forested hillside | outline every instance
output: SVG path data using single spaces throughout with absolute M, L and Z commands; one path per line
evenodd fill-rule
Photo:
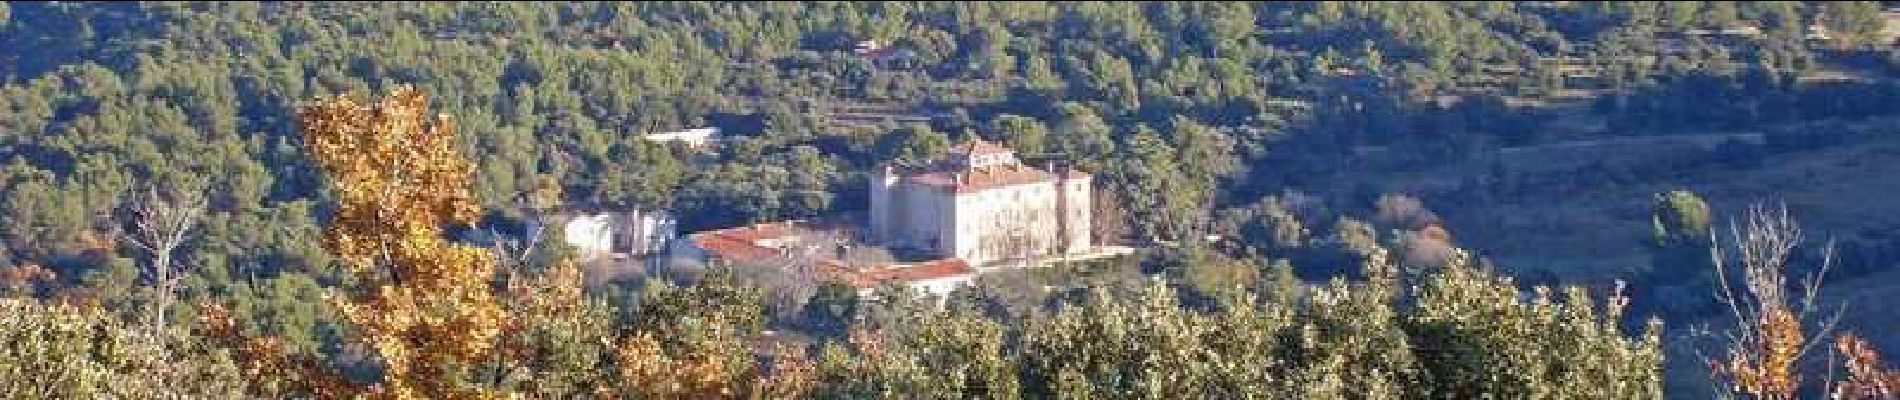
M 1833 392 L 1817 378 L 1779 386 L 1760 377 L 1816 371 L 1719 352 L 1716 384 L 1680 327 L 1727 321 L 1724 304 L 1709 248 L 1754 237 L 1727 232 L 1746 204 L 1782 199 L 1813 228 L 1800 246 L 1760 269 L 1814 270 L 1826 239 L 1840 239 L 1829 279 L 1849 281 L 1887 273 L 1900 253 L 1887 166 L 1900 156 L 1900 56 L 1883 2 L 659 2 L 613 3 L 471 2 L 0 2 L 0 324 L 0 342 L 44 341 L 0 351 L 0 390 L 60 397 L 168 392 L 206 397 L 479 394 L 815 397 L 1243 397 L 1652 397 L 1736 390 L 1755 395 Z M 1097 176 L 1096 241 L 1152 248 L 1132 260 L 988 279 L 957 294 L 940 310 L 900 292 L 857 303 L 843 287 L 783 289 L 740 271 L 677 281 L 639 276 L 584 290 L 559 245 L 514 250 L 505 245 L 530 218 L 556 209 L 671 209 L 688 231 L 864 211 L 867 172 L 885 160 L 936 156 L 970 136 L 1005 142 L 1036 160 L 1063 159 Z M 445 140 L 388 144 L 429 158 L 350 153 L 349 129 L 313 123 L 313 109 L 347 122 L 355 106 L 410 118 Z M 364 169 L 432 172 L 434 192 L 390 202 L 409 217 L 361 213 L 377 203 L 352 190 Z M 707 151 L 641 139 L 645 134 L 715 126 L 732 137 Z M 366 231 L 402 232 L 418 253 L 371 262 L 360 241 L 391 240 Z M 183 220 L 183 235 L 148 235 L 155 215 Z M 1873 348 L 1900 349 L 1900 336 L 1869 331 Z M 1786 319 L 1760 306 L 1739 327 Z M 1818 361 L 1833 342 L 1818 342 L 1799 358 Z M 458 329 L 469 333 L 449 342 L 417 339 Z M 1729 346 L 1764 354 L 1786 342 Z M 1533 289 L 1529 284 L 1578 285 L 1574 291 Z M 395 136 L 422 128 L 363 128 Z M 1794 328 L 1815 328 L 1803 307 Z M 870 40 L 891 51 L 860 51 Z

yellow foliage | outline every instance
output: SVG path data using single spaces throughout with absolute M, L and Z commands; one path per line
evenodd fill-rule
M 1884 366 L 1874 348 L 1864 340 L 1850 333 L 1837 337 L 1834 350 L 1844 356 L 1847 373 L 1846 380 L 1835 388 L 1834 399 L 1889 399 L 1900 397 L 1900 370 L 1889 369 Z
M 311 153 L 334 187 L 339 207 L 326 236 L 325 246 L 345 262 L 361 290 L 333 299 L 344 320 L 357 327 L 362 342 L 374 351 L 385 364 L 384 386 L 372 390 L 373 396 L 391 398 L 496 398 L 496 394 L 458 384 L 445 376 L 453 367 L 474 365 L 487 358 L 506 325 L 506 315 L 489 286 L 497 261 L 484 249 L 448 241 L 441 227 L 472 222 L 478 211 L 469 191 L 472 164 L 457 150 L 455 131 L 445 116 L 428 116 L 428 97 L 406 85 L 375 104 L 363 104 L 346 97 L 324 98 L 302 108 L 299 117 Z
M 37 264 L 27 264 L 18 266 L 0 267 L 0 289 L 4 289 L 0 293 L 17 292 L 25 292 L 40 282 L 50 282 L 57 278 L 56 273 Z
M 1777 308 L 1766 311 L 1754 327 L 1759 330 L 1760 340 L 1748 344 L 1749 348 L 1731 352 L 1730 358 L 1721 368 L 1723 372 L 1732 376 L 1739 391 L 1757 399 L 1792 399 L 1801 380 L 1795 369 L 1804 340 L 1800 325 L 1794 314 L 1784 309 Z
M 201 305 L 197 326 L 203 336 L 231 350 L 243 375 L 252 378 L 253 395 L 281 395 L 285 392 L 311 394 L 318 398 L 344 398 L 355 392 L 348 381 L 326 369 L 314 358 L 306 354 L 293 354 L 287 350 L 281 339 L 273 337 L 251 337 L 239 332 L 229 310 L 217 303 L 208 302 Z
M 637 398 L 729 398 L 735 395 L 729 384 L 730 372 L 720 358 L 724 353 L 719 345 L 689 349 L 683 357 L 673 357 L 666 355 L 657 339 L 649 332 L 641 332 L 622 341 L 618 351 L 618 359 L 623 381 L 637 393 Z

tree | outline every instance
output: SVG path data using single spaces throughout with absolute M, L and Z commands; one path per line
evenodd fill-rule
M 247 398 L 244 390 L 255 377 L 244 375 L 223 350 L 180 329 L 152 329 L 130 326 L 99 307 L 52 303 L 26 298 L 0 298 L 0 342 L 9 344 L 0 348 L 0 393 L 26 398 L 126 398 L 145 397 L 168 398 Z
M 1707 255 L 1712 242 L 1710 227 L 1710 210 L 1706 202 L 1692 192 L 1683 189 L 1655 195 L 1652 221 L 1654 236 L 1655 255 L 1652 261 L 1652 275 L 1665 283 L 1679 282 L 1709 268 Z
M 1376 205 L 1377 212 L 1374 218 L 1375 221 L 1402 229 L 1419 229 L 1430 223 L 1438 222 L 1439 217 L 1423 205 L 1421 201 L 1414 197 L 1400 194 L 1387 194 L 1381 196 Z
M 939 399 L 969 398 L 1012 399 L 1020 397 L 1015 365 L 1004 343 L 1005 327 L 984 318 L 926 308 L 918 316 L 931 322 L 888 330 L 862 327 L 854 328 L 846 344 L 830 343 L 824 346 L 817 373 L 820 384 L 812 395 L 818 398 L 840 398 L 905 397 Z
M 1240 170 L 1240 161 L 1234 150 L 1234 141 L 1228 136 L 1185 116 L 1176 116 L 1169 120 L 1171 130 L 1170 140 L 1177 151 L 1176 159 L 1180 162 L 1182 177 L 1187 178 L 1180 182 L 1187 193 L 1198 197 L 1188 201 L 1200 204 L 1204 208 L 1211 209 L 1221 181 L 1231 177 Z
M 1128 205 L 1122 200 L 1127 196 L 1120 195 L 1118 190 L 1102 188 L 1094 191 L 1091 196 L 1092 200 L 1091 209 L 1091 242 L 1103 245 L 1119 245 L 1125 242 L 1133 232 L 1130 226 L 1131 215 L 1127 209 Z
M 1056 107 L 1059 115 L 1052 131 L 1051 150 L 1060 153 L 1082 170 L 1092 172 L 1104 171 L 1107 162 L 1115 150 L 1114 129 L 1094 109 L 1079 103 L 1062 103 Z
M 1821 13 L 1816 17 L 1818 23 L 1827 29 L 1828 34 L 1834 37 L 1836 41 L 1851 46 L 1879 45 L 1873 41 L 1879 38 L 1887 23 L 1882 16 L 1880 2 L 1868 1 L 1839 1 L 1821 3 Z
M 1120 149 L 1119 166 L 1114 176 L 1122 192 L 1127 194 L 1129 208 L 1135 217 L 1133 226 L 1138 235 L 1147 240 L 1184 240 L 1190 238 L 1199 220 L 1196 216 L 1207 204 L 1200 201 L 1207 195 L 1204 189 L 1191 184 L 1182 187 L 1174 186 L 1190 180 L 1184 174 L 1175 149 L 1153 130 L 1141 127 L 1125 139 Z
M 207 200 L 202 191 L 170 187 L 163 190 L 151 186 L 124 205 L 131 230 L 120 235 L 121 239 L 148 253 L 150 260 L 145 272 L 155 290 L 155 305 L 148 323 L 149 328 L 158 329 L 168 325 L 167 313 L 174 301 L 183 273 L 182 269 L 173 259 L 179 247 L 184 244 L 206 210 Z
M 1301 247 L 1306 243 L 1311 232 L 1299 218 L 1288 208 L 1288 204 L 1278 196 L 1269 196 L 1261 200 L 1255 207 L 1258 220 L 1252 224 L 1253 228 L 1247 231 L 1251 234 L 1268 238 L 1272 249 L 1287 249 Z
M 1800 228 L 1783 207 L 1772 211 L 1757 204 L 1749 209 L 1743 226 L 1730 225 L 1733 250 L 1739 262 L 1739 271 L 1730 272 L 1719 247 L 1711 256 L 1718 281 L 1717 300 L 1728 309 L 1732 322 L 1725 356 L 1711 361 L 1712 373 L 1726 391 L 1756 399 L 1793 399 L 1804 382 L 1798 369 L 1804 356 L 1819 343 L 1826 343 L 1840 316 L 1823 314 L 1817 302 L 1822 278 L 1831 264 L 1831 255 L 1796 287 L 1791 287 L 1787 274 L 1794 251 L 1803 239 Z M 1742 283 L 1738 289 L 1729 278 L 1735 272 Z
M 1425 279 L 1413 310 L 1404 322 L 1420 366 L 1421 378 L 1409 392 L 1423 398 L 1511 397 L 1516 398 L 1661 398 L 1661 320 L 1651 319 L 1639 338 L 1628 338 L 1622 325 L 1629 302 L 1619 283 L 1600 307 L 1582 287 L 1559 290 L 1540 286 L 1531 289 L 1530 297 L 1508 277 L 1497 277 L 1476 267 L 1468 253 L 1458 251 L 1448 260 L 1443 271 Z
M 829 281 L 819 284 L 811 297 L 803 306 L 801 321 L 809 331 L 830 338 L 844 338 L 848 328 L 857 316 L 859 305 L 857 289 L 842 282 Z
M 619 341 L 615 359 L 618 367 L 620 392 L 641 398 L 684 398 L 745 397 L 751 393 L 784 391 L 765 383 L 793 384 L 798 380 L 760 382 L 765 375 L 751 353 L 751 340 L 756 339 L 764 322 L 760 293 L 754 288 L 736 284 L 729 270 L 714 269 L 702 279 L 688 286 L 675 286 L 659 280 L 648 280 L 634 314 L 633 330 Z
M 507 318 L 488 283 L 496 270 L 496 259 L 482 248 L 448 241 L 444 226 L 473 223 L 477 212 L 469 191 L 472 165 L 459 153 L 454 129 L 445 115 L 428 115 L 428 97 L 414 87 L 402 86 L 372 105 L 346 97 L 321 98 L 300 110 L 299 118 L 310 152 L 337 192 L 338 208 L 325 239 L 326 248 L 339 256 L 350 272 L 356 287 L 333 298 L 343 319 L 356 327 L 358 341 L 379 356 L 384 368 L 382 384 L 370 392 L 380 397 L 397 398 L 486 396 L 489 392 L 456 380 L 470 375 L 464 371 L 489 358 Z
M 899 129 L 894 133 L 885 135 L 880 146 L 880 159 L 887 160 L 925 161 L 935 159 L 948 152 L 951 142 L 949 136 L 935 131 L 926 126 L 912 125 Z
M 1047 57 L 1040 53 L 1032 53 L 1020 59 L 1024 65 L 1023 70 L 1026 88 L 1046 96 L 1052 97 L 1060 94 L 1067 86 L 1066 81 L 1056 74 Z
M 1039 154 L 1047 150 L 1048 128 L 1040 122 L 1033 118 L 1018 115 L 1006 114 L 997 117 L 991 121 L 989 130 L 999 137 L 1006 144 L 1017 151 L 1026 154 Z
M 582 292 L 582 272 L 571 258 L 555 259 L 552 264 L 535 268 L 526 261 L 528 254 L 517 254 L 513 257 L 498 254 L 509 271 L 505 281 L 505 306 L 511 318 L 498 344 L 495 358 L 480 370 L 477 376 L 503 390 L 536 398 L 566 398 L 599 395 L 613 386 L 617 371 L 602 367 L 614 359 L 614 344 L 617 340 L 615 309 L 600 298 L 587 298 Z
M 1261 267 L 1250 260 L 1236 259 L 1224 255 L 1201 242 L 1190 242 L 1181 246 L 1169 248 L 1156 252 L 1162 274 L 1168 277 L 1183 294 L 1185 304 L 1199 308 L 1227 307 L 1248 298 L 1242 291 L 1250 288 L 1250 284 L 1260 279 Z

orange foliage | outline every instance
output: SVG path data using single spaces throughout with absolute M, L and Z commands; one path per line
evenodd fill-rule
M 12 291 L 24 291 L 32 287 L 38 282 L 52 281 L 58 277 L 56 273 L 37 264 L 26 264 L 17 266 L 0 267 L 0 287 Z
M 300 109 L 300 122 L 312 156 L 334 185 L 339 207 L 326 236 L 325 246 L 345 262 L 358 284 L 358 291 L 334 300 L 344 320 L 356 327 L 361 339 L 385 364 L 384 386 L 372 391 L 373 396 L 392 398 L 494 398 L 494 393 L 455 385 L 447 369 L 472 365 L 487 358 L 507 322 L 490 284 L 497 262 L 485 249 L 452 242 L 444 236 L 443 225 L 472 223 L 478 211 L 469 191 L 472 164 L 457 151 L 455 132 L 445 116 L 428 116 L 428 97 L 406 85 L 375 104 L 363 104 L 346 97 L 324 98 Z
M 501 263 L 489 250 L 448 241 L 442 226 L 472 223 L 478 210 L 469 193 L 472 165 L 456 150 L 454 129 L 444 117 L 427 116 L 427 97 L 411 87 L 401 87 L 376 104 L 362 104 L 344 97 L 320 99 L 299 113 L 311 154 L 334 186 L 339 208 L 325 237 L 326 248 L 338 256 L 351 270 L 357 287 L 349 295 L 333 299 L 344 321 L 354 326 L 358 341 L 379 356 L 385 367 L 382 385 L 366 391 L 374 398 L 494 398 L 503 396 L 477 383 L 457 381 L 480 364 L 511 371 L 534 359 L 535 345 L 514 334 L 526 331 L 531 323 L 575 316 L 584 308 L 580 268 L 565 260 L 535 279 L 508 279 L 499 292 L 490 284 Z M 614 355 L 622 385 L 635 393 L 618 394 L 605 387 L 594 388 L 597 396 L 632 395 L 641 398 L 728 398 L 748 389 L 792 398 L 810 388 L 813 367 L 800 357 L 789 356 L 776 376 L 760 377 L 752 387 L 734 387 L 735 378 L 757 373 L 732 361 L 746 350 L 743 339 L 724 333 L 674 349 L 664 345 L 651 331 L 620 339 Z M 282 354 L 273 342 L 251 340 L 237 343 L 252 354 Z M 251 358 L 253 369 L 287 365 L 275 358 Z
M 793 398 L 801 398 L 817 386 L 817 365 L 802 354 L 802 350 L 793 345 L 780 343 L 774 346 L 775 364 L 772 372 L 759 378 L 754 393 L 763 397 L 784 399 Z
M 736 396 L 729 384 L 731 372 L 720 358 L 722 354 L 714 349 L 700 348 L 688 350 L 680 357 L 669 356 L 651 332 L 641 332 L 623 341 L 619 347 L 617 360 L 620 366 L 621 378 L 631 387 L 638 391 L 636 398 L 728 398 Z
M 1848 399 L 1887 399 L 1900 398 L 1900 371 L 1885 368 L 1875 350 L 1864 340 L 1852 334 L 1843 334 L 1835 340 L 1835 350 L 1844 356 L 1847 373 L 1846 379 L 1835 390 L 1835 398 Z
M 309 393 L 318 398 L 330 399 L 347 397 L 353 392 L 352 387 L 346 379 L 323 368 L 318 360 L 306 354 L 293 354 L 287 351 L 281 339 L 270 337 L 248 337 L 238 330 L 228 310 L 216 303 L 205 303 L 200 306 L 201 310 L 197 327 L 203 335 L 232 350 L 234 357 L 246 376 L 261 377 L 282 377 L 282 383 L 295 388 L 280 388 L 288 391 Z
M 1775 308 L 1766 311 L 1754 327 L 1759 333 L 1760 339 L 1744 345 L 1739 351 L 1732 351 L 1729 360 L 1719 367 L 1720 372 L 1732 376 L 1739 391 L 1757 399 L 1793 399 L 1800 382 L 1795 366 L 1804 343 L 1803 333 L 1795 315 L 1785 309 Z
M 525 330 L 531 323 L 580 312 L 583 305 L 581 269 L 570 260 L 561 260 L 543 275 L 527 279 L 508 279 L 505 284 L 505 301 L 510 303 L 507 308 L 512 316 L 505 321 L 504 335 L 500 344 L 500 350 L 510 362 L 531 358 L 535 350 L 527 343 L 521 342 L 515 333 Z
M 113 235 L 101 233 L 88 229 L 80 232 L 76 240 L 80 248 L 86 251 L 96 251 L 110 253 L 117 247 L 118 241 Z

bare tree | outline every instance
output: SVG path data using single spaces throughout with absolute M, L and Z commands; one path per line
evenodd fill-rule
M 1822 278 L 1833 262 L 1832 245 L 1824 250 L 1821 265 L 1796 286 L 1791 286 L 1787 275 L 1790 260 L 1803 238 L 1800 226 L 1788 215 L 1785 205 L 1771 211 L 1758 204 L 1750 207 L 1742 227 L 1730 222 L 1730 231 L 1739 267 L 1740 289 L 1736 288 L 1720 245 L 1711 248 L 1718 286 L 1717 300 L 1729 309 L 1735 328 L 1727 334 L 1728 349 L 1725 359 L 1713 360 L 1718 380 L 1731 382 L 1729 386 L 1751 398 L 1764 399 L 1791 399 L 1801 384 L 1801 375 L 1797 369 L 1802 358 L 1816 346 L 1826 342 L 1841 317 L 1838 307 L 1831 315 L 1823 315 L 1817 301 Z M 1823 385 L 1833 384 L 1829 378 Z
M 741 281 L 756 285 L 762 289 L 767 311 L 778 318 L 788 320 L 795 317 L 809 299 L 817 292 L 817 288 L 825 278 L 823 268 L 832 268 L 826 265 L 839 259 L 841 246 L 845 243 L 842 236 L 832 232 L 818 232 L 785 243 L 783 254 L 768 259 L 735 263 L 731 269 Z M 857 268 L 863 265 L 845 265 L 841 268 Z
M 488 229 L 491 242 L 491 250 L 501 265 L 505 267 L 509 280 L 513 280 L 531 261 L 534 254 L 533 250 L 539 245 L 542 239 L 544 228 L 538 223 L 531 224 L 522 238 L 511 238 L 492 228 Z
M 119 237 L 147 253 L 150 257 L 146 272 L 155 290 L 155 308 L 148 323 L 155 329 L 167 326 L 166 312 L 173 302 L 183 274 L 182 267 L 175 262 L 174 255 L 200 221 L 207 208 L 207 197 L 205 191 L 149 187 L 125 202 L 126 220 L 124 226 L 116 230 Z
M 1425 206 L 1419 199 L 1411 196 L 1399 194 L 1385 194 L 1379 199 L 1376 206 L 1377 212 L 1373 220 L 1385 224 L 1389 224 L 1402 229 L 1415 230 L 1423 228 L 1426 224 L 1438 221 L 1439 217 Z
M 896 257 L 886 248 L 874 246 L 856 245 L 847 247 L 843 253 L 842 260 L 846 265 L 855 267 L 860 266 L 871 266 L 891 264 L 897 261 Z
M 1093 242 L 1102 245 L 1122 245 L 1132 231 L 1129 221 L 1129 214 L 1123 198 L 1113 190 L 1097 190 L 1093 196 L 1091 223 Z

